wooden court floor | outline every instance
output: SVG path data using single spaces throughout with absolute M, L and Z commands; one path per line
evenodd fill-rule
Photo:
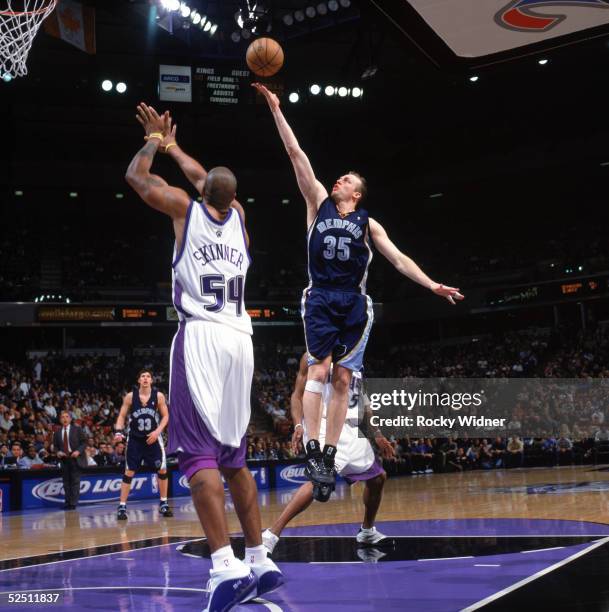
M 402 521 L 432 519 L 498 519 L 503 518 L 571 520 L 609 524 L 609 469 L 602 466 L 579 466 L 562 468 L 479 471 L 456 474 L 435 474 L 389 478 L 377 521 Z M 190 499 L 186 496 L 171 499 L 175 517 L 166 520 L 157 514 L 155 501 L 138 501 L 128 505 L 129 520 L 125 524 L 115 521 L 115 503 L 80 505 L 74 512 L 59 509 L 37 510 L 0 515 L 0 561 L 19 558 L 167 536 L 191 538 L 203 535 Z M 315 503 L 291 523 L 291 527 L 326 524 L 358 523 L 362 518 L 361 483 L 351 487 L 340 485 L 335 496 L 326 504 Z M 270 526 L 296 489 L 282 489 L 260 493 L 263 528 Z M 236 534 L 240 528 L 228 496 L 229 529 Z

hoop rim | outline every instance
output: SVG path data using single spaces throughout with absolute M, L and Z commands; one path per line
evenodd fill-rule
M 33 11 L 20 11 L 4 10 L 0 10 L 0 16 L 6 16 L 15 17 L 37 15 L 45 13 L 50 11 L 54 9 L 56 5 L 58 0 L 49 0 L 49 3 L 45 6 Z

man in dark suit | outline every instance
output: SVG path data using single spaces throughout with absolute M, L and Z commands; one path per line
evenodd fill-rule
M 68 411 L 61 411 L 60 416 L 61 429 L 54 432 L 53 445 L 58 457 L 61 461 L 65 500 L 64 509 L 68 510 L 75 509 L 78 502 L 80 491 L 81 468 L 86 466 L 85 446 L 86 440 L 84 433 L 80 427 L 71 424 L 71 417 Z

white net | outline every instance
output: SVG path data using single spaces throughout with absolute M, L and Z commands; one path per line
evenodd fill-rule
M 26 61 L 34 39 L 42 22 L 55 8 L 58 0 L 0 0 L 0 78 L 7 80 L 14 77 L 27 75 Z

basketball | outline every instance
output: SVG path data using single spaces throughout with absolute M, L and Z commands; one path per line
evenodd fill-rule
M 249 46 L 246 53 L 246 59 L 248 66 L 252 72 L 261 77 L 270 77 L 277 73 L 282 67 L 284 60 L 284 53 L 282 47 L 274 39 L 264 37 L 254 40 Z

